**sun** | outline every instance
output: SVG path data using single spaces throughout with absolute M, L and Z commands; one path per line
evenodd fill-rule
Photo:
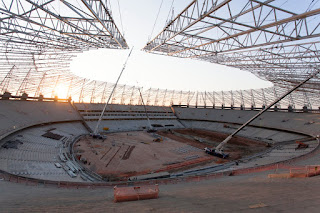
M 53 94 L 55 95 L 53 96 L 58 96 L 58 98 L 62 98 L 62 99 L 66 98 L 64 99 L 68 98 L 68 88 L 66 86 L 62 85 L 57 85 L 54 90 Z

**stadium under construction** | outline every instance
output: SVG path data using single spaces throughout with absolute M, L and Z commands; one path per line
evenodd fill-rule
M 126 62 L 116 82 L 106 82 L 81 77 L 70 71 L 70 62 L 79 53 L 96 49 L 129 49 L 129 45 L 113 19 L 109 0 L 2 0 L 0 4 L 0 190 L 1 212 L 57 212 L 71 210 L 85 212 L 97 211 L 134 212 L 246 212 L 251 211 L 264 212 L 318 212 L 320 161 L 320 64 L 320 2 L 316 0 L 303 1 L 303 7 L 296 7 L 293 0 L 195 0 L 186 1 L 184 8 L 167 21 L 163 29 L 142 48 L 144 52 L 224 65 L 250 72 L 259 78 L 271 82 L 274 86 L 266 88 L 226 91 L 182 91 L 152 88 L 145 90 L 139 86 L 118 84 Z M 121 200 L 117 192 L 124 193 L 124 200 L 140 200 L 135 202 L 114 203 Z M 155 188 L 157 194 L 153 197 L 144 196 L 143 189 L 151 191 Z M 65 97 L 56 96 L 59 89 L 64 88 Z M 131 188 L 136 194 L 130 199 Z M 141 200 L 147 198 L 159 198 L 150 200 Z

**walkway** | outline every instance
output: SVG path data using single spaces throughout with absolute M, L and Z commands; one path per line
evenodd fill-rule
M 320 176 L 304 179 L 267 179 L 267 172 L 262 173 L 234 176 L 194 183 L 184 183 L 169 185 L 160 185 L 160 198 L 153 200 L 148 200 L 118 203 L 113 203 L 113 188 L 91 190 L 85 189 L 66 189 L 38 187 L 0 181 L 0 186 L 1 190 L 0 199 L 1 212 L 62 212 L 66 211 L 79 212 L 246 212 L 288 212 L 292 213 L 309 212 L 319 212 L 320 189 Z

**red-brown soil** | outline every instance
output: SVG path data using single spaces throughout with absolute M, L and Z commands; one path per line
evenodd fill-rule
M 189 145 L 203 149 L 203 148 L 208 147 L 212 148 L 217 146 L 221 142 L 229 135 L 226 134 L 212 131 L 196 129 L 179 129 L 179 130 L 160 132 L 159 134 L 164 136 Z M 224 149 L 225 152 L 230 154 L 230 158 L 227 160 L 234 160 L 239 159 L 245 156 L 251 155 L 255 153 L 260 152 L 267 149 L 266 144 L 262 142 L 246 138 L 235 136 L 227 143 Z
M 75 154 L 80 155 L 83 162 L 87 161 L 83 166 L 111 180 L 115 180 L 118 178 L 123 178 L 155 172 L 164 171 L 170 171 L 177 170 L 180 168 L 188 168 L 193 165 L 198 165 L 212 160 L 214 157 L 206 155 L 202 149 L 198 149 L 194 147 L 174 140 L 169 138 L 163 138 L 163 141 L 159 142 L 154 142 L 155 138 L 161 136 L 145 132 L 131 132 L 127 133 L 118 133 L 108 134 L 106 140 L 94 139 L 88 136 L 81 138 L 75 145 Z
M 81 138 L 75 145 L 75 154 L 81 157 L 85 167 L 110 180 L 115 180 L 124 179 L 133 176 L 162 171 L 176 171 L 210 163 L 223 163 L 232 160 L 238 159 L 244 156 L 263 151 L 266 148 L 264 143 L 256 141 L 238 137 L 233 138 L 224 150 L 231 155 L 228 160 L 222 159 L 206 154 L 202 149 L 206 147 L 214 147 L 228 135 L 211 131 L 188 129 L 170 131 L 158 131 L 156 135 L 152 133 L 142 132 L 125 132 L 108 134 L 105 140 L 94 139 L 88 136 Z M 164 141 L 158 142 L 153 142 L 156 137 L 162 137 Z

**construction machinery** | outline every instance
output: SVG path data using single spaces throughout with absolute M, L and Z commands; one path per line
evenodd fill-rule
M 158 137 L 154 139 L 153 138 L 153 142 L 162 142 L 163 140 L 163 138 L 162 137 Z
M 103 117 L 106 109 L 113 94 L 116 88 L 124 70 L 125 70 L 126 66 L 127 63 L 130 56 L 132 52 L 133 48 L 132 48 L 124 64 L 122 69 L 114 86 L 112 91 L 111 92 L 107 101 L 101 113 L 95 128 L 93 132 L 93 133 L 90 134 L 90 136 L 94 137 L 92 138 L 105 139 L 103 135 L 100 134 L 98 130 Z
M 148 114 L 146 107 L 146 104 L 145 106 L 144 102 L 140 88 L 138 88 L 138 92 L 139 90 L 141 100 L 144 107 L 145 112 L 147 119 L 148 123 L 147 132 L 149 133 L 153 133 L 157 131 L 156 128 L 155 130 L 151 124 Z
M 90 136 L 96 139 L 102 139 L 103 140 L 107 138 L 107 136 L 106 135 L 102 135 L 98 133 L 97 134 L 91 133 L 90 132 Z
M 229 141 L 239 132 L 257 118 L 272 107 L 272 106 L 276 104 L 288 95 L 292 93 L 292 92 L 296 90 L 308 81 L 314 77 L 315 77 L 320 73 L 320 69 L 315 69 L 315 72 L 313 73 L 307 78 L 303 81 L 298 84 L 273 102 L 266 107 L 264 108 L 258 113 L 241 126 L 234 132 L 230 135 L 224 140 L 214 149 L 207 148 L 207 147 L 204 149 L 206 153 L 222 158 L 226 158 L 230 155 L 225 153 L 224 154 L 223 149 L 224 145 Z M 301 148 L 305 148 L 305 144 L 303 144 L 300 142 L 298 147 Z
M 296 150 L 301 149 L 305 149 L 309 147 L 309 145 L 299 141 L 297 141 L 295 142 L 299 145 L 294 149 Z
M 222 151 L 217 151 L 217 149 L 211 149 L 206 147 L 205 149 L 204 147 L 205 152 L 208 154 L 221 158 L 225 159 L 229 157 L 229 154 L 225 153 Z

